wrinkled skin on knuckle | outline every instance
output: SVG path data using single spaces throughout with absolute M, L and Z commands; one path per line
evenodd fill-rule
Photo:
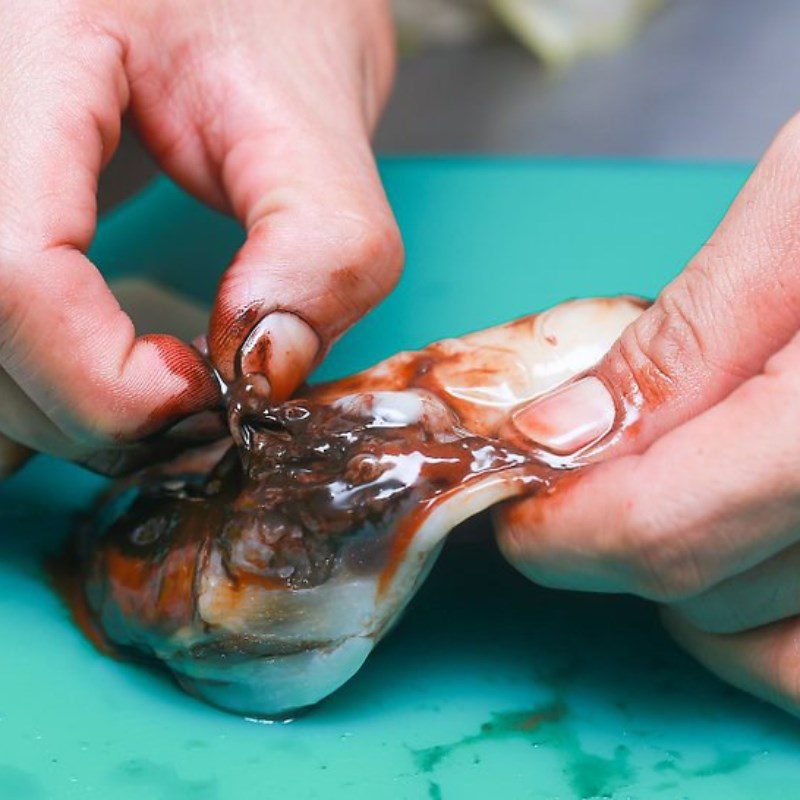
M 657 407 L 679 394 L 684 396 L 688 387 L 699 386 L 706 374 L 708 347 L 705 330 L 710 313 L 710 304 L 698 300 L 699 292 L 689 293 L 685 287 L 690 281 L 684 280 L 667 286 L 651 308 L 631 325 L 622 335 L 618 347 L 646 406 Z

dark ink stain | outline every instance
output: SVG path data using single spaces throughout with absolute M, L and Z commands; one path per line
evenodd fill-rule
M 726 775 L 737 771 L 748 765 L 752 760 L 753 754 L 748 751 L 720 751 L 715 760 L 710 764 L 705 767 L 694 770 L 691 774 L 696 777 L 701 777 L 717 775 Z
M 720 750 L 714 760 L 707 765 L 695 768 L 686 768 L 677 763 L 682 756 L 674 751 L 669 751 L 666 758 L 661 760 L 654 764 L 653 769 L 659 773 L 672 772 L 684 778 L 696 778 L 731 774 L 749 765 L 753 758 L 753 752 L 741 750 L 737 751 Z
M 436 782 L 430 781 L 428 787 L 428 795 L 431 800 L 442 800 L 442 794 L 440 786 Z
M 563 772 L 577 798 L 611 797 L 616 790 L 631 783 L 635 774 L 630 764 L 630 750 L 623 745 L 619 745 L 611 758 L 585 752 L 567 719 L 567 708 L 563 702 L 558 701 L 533 711 L 493 713 L 490 720 L 481 725 L 478 732 L 452 742 L 412 751 L 417 768 L 423 773 L 430 774 L 445 759 L 456 751 L 491 741 L 526 738 L 532 744 L 552 747 L 562 754 L 564 759 Z M 475 756 L 472 763 L 479 763 L 479 757 Z
M 613 758 L 607 758 L 579 751 L 579 757 L 572 757 L 568 760 L 564 770 L 576 795 L 582 798 L 611 797 L 616 789 L 630 782 L 633 775 L 629 762 L 630 750 L 622 744 L 615 748 Z
M 544 723 L 559 721 L 565 715 L 565 706 L 558 702 L 534 711 L 494 713 L 490 720 L 482 724 L 478 733 L 466 736 L 454 742 L 413 751 L 414 758 L 417 766 L 422 772 L 429 773 L 445 758 L 449 756 L 453 751 L 478 744 L 484 741 L 518 737 L 533 733 Z
M 459 747 L 480 741 L 480 736 L 471 736 L 451 744 L 435 746 L 421 750 L 413 751 L 416 764 L 421 771 L 427 773 L 432 771 L 438 764 L 443 759 L 453 751 Z

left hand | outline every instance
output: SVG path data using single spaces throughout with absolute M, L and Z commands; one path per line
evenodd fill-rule
M 208 333 L 211 360 L 227 380 L 239 371 L 261 373 L 273 399 L 285 399 L 316 365 L 330 344 L 387 293 L 399 276 L 403 258 L 402 243 L 378 174 L 369 140 L 392 81 L 394 48 L 389 0 L 6 0 L 0 7 L 0 478 L 18 466 L 27 448 L 84 463 L 109 474 L 122 471 L 206 435 L 207 411 L 219 403 L 218 387 L 201 357 L 185 342 L 161 332 L 141 337 L 86 253 L 95 232 L 97 176 L 116 150 L 124 112 L 164 171 L 201 200 L 236 217 L 247 231 L 246 243 L 222 274 Z
M 532 579 L 547 586 L 606 592 L 629 592 L 660 602 L 668 629 L 698 659 L 731 683 L 800 714 L 800 151 L 800 117 L 783 129 L 711 238 L 681 274 L 628 329 L 589 379 L 533 403 L 525 418 L 530 440 L 557 452 L 570 453 L 588 468 L 568 476 L 549 493 L 511 504 L 498 513 L 500 546 L 511 562 Z

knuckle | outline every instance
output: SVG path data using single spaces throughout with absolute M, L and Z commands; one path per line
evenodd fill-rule
M 343 261 L 359 269 L 374 272 L 376 278 L 384 276 L 395 280 L 400 271 L 403 259 L 403 245 L 398 228 L 388 213 L 384 215 L 369 215 L 361 218 L 353 225 L 345 226 L 341 234 L 341 253 Z
M 672 383 L 679 378 L 681 366 L 688 359 L 702 359 L 706 348 L 702 334 L 694 319 L 695 308 L 689 294 L 681 287 L 670 285 L 661 294 L 654 307 L 656 315 L 655 333 L 650 342 L 641 348 L 643 355 L 650 360 L 655 368 Z M 685 285 L 692 285 L 687 280 Z
M 645 401 L 658 405 L 696 377 L 707 375 L 709 368 L 727 373 L 737 372 L 735 366 L 715 362 L 715 354 L 720 350 L 713 338 L 718 326 L 715 322 L 716 309 L 726 307 L 724 282 L 717 280 L 716 273 L 705 258 L 698 258 L 674 281 L 664 289 L 653 305 L 623 333 L 620 342 L 620 351 L 627 367 L 634 377 Z
M 383 217 L 360 217 L 355 223 L 351 218 L 346 225 L 339 226 L 334 236 L 335 266 L 329 270 L 327 278 L 329 291 L 336 297 L 343 308 L 350 308 L 359 312 L 386 296 L 397 282 L 403 264 L 403 247 L 398 228 L 392 219 L 387 215 Z

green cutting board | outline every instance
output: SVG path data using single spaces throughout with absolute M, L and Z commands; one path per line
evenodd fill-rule
M 93 798 L 100 800 L 257 800 L 261 798 L 633 798 L 780 798 L 800 792 L 800 723 L 723 685 L 680 653 L 660 630 L 652 607 L 631 598 L 590 596 L 542 590 L 524 581 L 496 555 L 486 519 L 477 521 L 478 542 L 453 540 L 399 627 L 344 689 L 306 716 L 287 725 L 260 725 L 211 709 L 179 692 L 168 678 L 154 670 L 101 657 L 82 636 L 50 587 L 43 567 L 104 481 L 77 468 L 42 457 L 0 487 L 0 799 Z M 382 171 L 408 247 L 408 269 L 397 292 L 339 344 L 322 370 L 328 376 L 356 369 L 396 350 L 491 324 L 578 295 L 657 292 L 711 232 L 748 172 L 742 167 L 448 159 L 384 161 Z M 236 225 L 202 208 L 163 180 L 103 221 L 92 253 L 107 274 L 145 273 L 208 302 L 223 265 L 241 240 Z

